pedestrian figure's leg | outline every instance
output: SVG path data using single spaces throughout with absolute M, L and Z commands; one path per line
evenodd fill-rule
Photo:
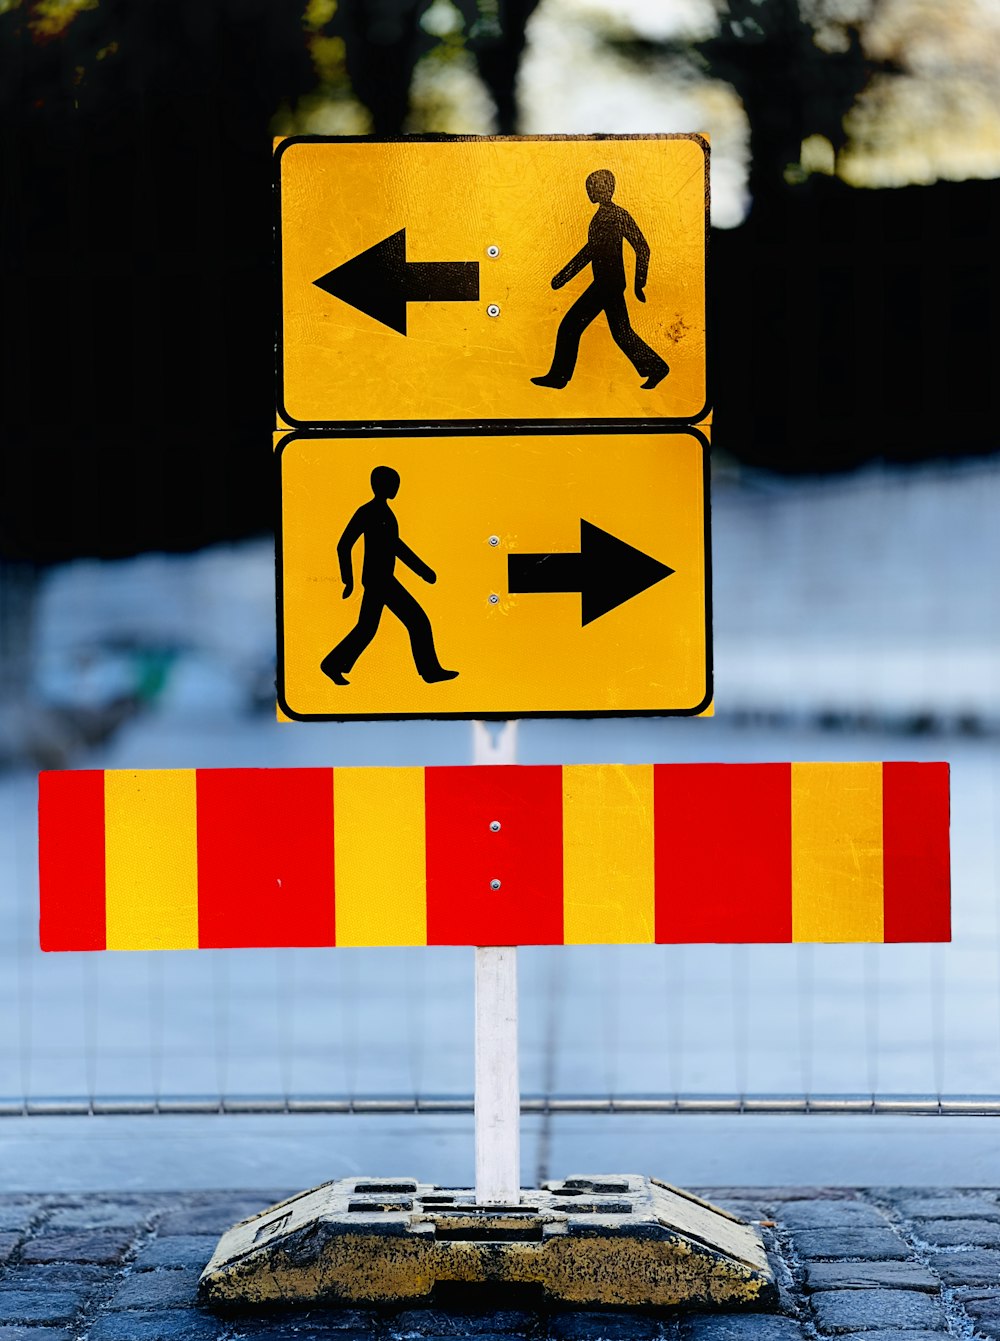
M 349 672 L 361 654 L 373 640 L 378 629 L 385 602 L 381 592 L 366 588 L 363 593 L 361 605 L 356 625 L 320 663 L 321 670 L 338 684 L 345 685 L 349 682 L 344 677 L 344 672 Z
M 402 584 L 394 578 L 385 592 L 385 605 L 403 624 L 409 635 L 412 654 L 417 671 L 425 681 L 434 682 L 456 678 L 459 672 L 445 670 L 441 665 L 435 650 L 432 628 L 428 617 L 418 602 Z
M 563 389 L 570 380 L 576 365 L 582 333 L 602 309 L 603 301 L 595 284 L 591 284 L 577 299 L 566 312 L 559 325 L 551 368 L 544 376 L 530 379 L 537 385 Z
M 619 348 L 624 352 L 640 375 L 646 378 L 645 388 L 650 389 L 665 377 L 669 371 L 668 365 L 637 333 L 632 327 L 624 295 L 620 294 L 606 304 L 605 310 L 610 331 Z

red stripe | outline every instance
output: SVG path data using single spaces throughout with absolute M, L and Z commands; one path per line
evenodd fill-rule
M 559 944 L 563 941 L 562 770 L 557 766 L 489 766 L 473 767 L 430 767 L 425 770 L 428 944 L 475 945 Z M 498 878 L 501 888 L 492 891 L 490 881 Z M 494 820 L 502 825 L 497 833 L 489 828 Z
M 245 947 L 329 946 L 334 945 L 333 769 L 241 769 L 197 770 L 199 940 L 200 948 Z
M 949 768 L 947 763 L 910 763 L 886 762 L 883 767 L 884 938 L 886 942 L 933 942 L 950 940 Z
M 792 940 L 791 841 L 791 768 L 789 764 L 709 765 L 658 765 L 654 766 L 656 941 L 660 943 L 771 943 Z
M 104 773 L 98 770 L 44 772 L 39 775 L 39 810 L 40 945 L 44 951 L 99 950 L 106 949 Z

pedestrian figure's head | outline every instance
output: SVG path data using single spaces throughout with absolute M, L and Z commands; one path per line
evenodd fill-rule
M 610 170 L 602 169 L 591 173 L 586 179 L 586 188 L 590 200 L 595 203 L 608 203 L 612 200 L 616 185 L 614 175 Z
M 386 466 L 379 466 L 373 469 L 370 482 L 375 497 L 381 499 L 394 499 L 400 486 L 400 476 L 393 468 Z

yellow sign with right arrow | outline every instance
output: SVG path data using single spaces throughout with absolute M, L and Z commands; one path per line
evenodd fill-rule
M 707 442 L 700 430 L 666 433 L 586 435 L 514 434 L 343 437 L 301 432 L 279 439 L 281 498 L 279 553 L 279 704 L 284 715 L 301 720 L 388 717 L 499 717 L 702 713 L 711 701 L 711 649 L 708 572 Z

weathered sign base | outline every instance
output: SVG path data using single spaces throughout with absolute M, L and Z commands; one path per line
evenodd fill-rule
M 224 1234 L 199 1283 L 201 1301 L 222 1312 L 273 1305 L 400 1305 L 427 1302 L 436 1285 L 450 1283 L 539 1290 L 546 1304 L 662 1308 L 754 1308 L 774 1306 L 777 1289 L 758 1231 L 723 1211 L 655 1179 L 631 1175 L 573 1177 L 522 1192 L 517 1206 L 476 1206 L 473 1190 L 444 1188 L 410 1179 L 349 1178 L 320 1185 L 237 1225 Z

